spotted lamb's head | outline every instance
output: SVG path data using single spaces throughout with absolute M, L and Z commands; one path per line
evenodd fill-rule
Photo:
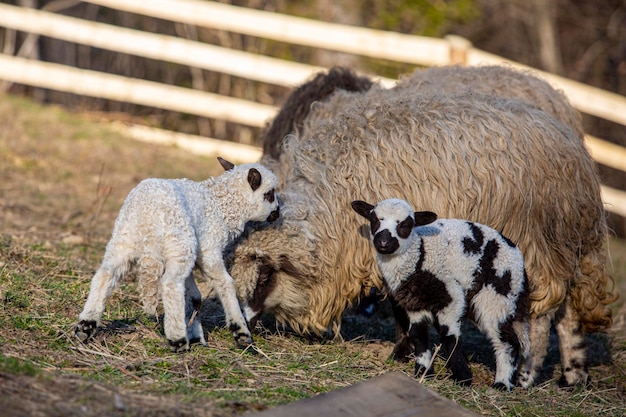
M 437 219 L 437 215 L 429 211 L 424 211 L 414 212 L 412 207 L 406 201 L 399 199 L 388 199 L 380 202 L 375 206 L 363 201 L 357 200 L 352 202 L 352 209 L 357 213 L 370 221 L 370 236 L 377 252 L 384 255 L 397 254 L 403 253 L 406 249 L 407 245 L 405 244 L 410 237 L 412 233 L 413 228 L 431 223 Z
M 251 193 L 248 196 L 252 207 L 256 209 L 249 220 L 256 221 L 265 221 L 272 222 L 278 219 L 280 214 L 279 202 L 276 197 L 275 192 L 278 182 L 277 178 L 272 171 L 259 164 L 250 164 L 242 165 L 237 167 L 232 163 L 220 157 L 217 158 L 225 171 L 230 171 L 235 169 L 239 169 L 247 171 L 246 180 L 250 188 Z

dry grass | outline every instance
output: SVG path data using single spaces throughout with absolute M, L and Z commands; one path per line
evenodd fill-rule
M 308 340 L 294 335 L 266 318 L 255 336 L 258 353 L 236 350 L 230 333 L 222 328 L 223 316 L 218 304 L 209 299 L 203 305 L 202 319 L 209 334 L 207 347 L 195 346 L 186 354 L 173 354 L 167 348 L 160 323 L 142 313 L 133 280 L 125 281 L 107 306 L 104 329 L 91 344 L 81 344 L 71 333 L 87 293 L 89 282 L 100 261 L 119 206 L 130 189 L 144 177 L 187 177 L 199 179 L 219 173 L 219 166 L 211 159 L 195 157 L 179 150 L 131 142 L 99 124 L 52 107 L 44 108 L 14 97 L 0 97 L 0 415 L 22 416 L 113 416 L 168 415 L 231 416 L 282 404 L 353 384 L 395 369 L 412 375 L 412 364 L 388 363 L 393 329 L 389 317 L 382 312 L 370 320 L 353 313 L 345 317 L 345 341 Z M 436 362 L 438 376 L 423 382 L 429 387 L 480 414 L 498 416 L 623 416 L 626 412 L 626 348 L 624 304 L 616 304 L 618 332 L 608 336 L 594 335 L 588 339 L 593 347 L 592 383 L 588 389 L 561 390 L 556 387 L 558 352 L 550 351 L 546 382 L 528 391 L 496 392 L 489 388 L 493 375 L 490 353 L 480 335 L 471 334 L 464 344 L 471 356 L 475 382 L 470 389 L 457 386 L 448 379 L 440 360 Z M 624 294 L 626 290 L 626 242 L 611 240 L 612 263 Z M 612 344 L 612 362 L 608 346 Z

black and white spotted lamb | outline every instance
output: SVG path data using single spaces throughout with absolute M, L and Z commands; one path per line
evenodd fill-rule
M 374 206 L 364 201 L 352 201 L 352 207 L 357 213 L 370 221 L 370 237 L 376 250 L 377 259 L 386 287 L 393 302 L 407 311 L 409 334 L 415 346 L 416 375 L 432 372 L 432 352 L 429 341 L 429 329 L 431 322 L 438 329 L 441 346 L 454 380 L 464 385 L 471 385 L 472 374 L 460 345 L 462 318 L 470 318 L 492 343 L 496 364 L 494 388 L 511 390 L 515 384 L 516 373 L 519 362 L 528 360 L 530 354 L 528 317 L 529 295 L 522 253 L 512 242 L 497 231 L 484 225 L 459 219 L 437 219 L 437 214 L 428 211 L 414 212 L 408 202 L 398 199 L 387 199 Z
M 259 164 L 248 164 L 237 166 L 223 159 L 217 158 L 226 172 L 198 183 L 187 179 L 147 179 L 138 184 L 128 195 L 117 217 L 112 236 L 107 246 L 102 264 L 92 279 L 89 294 L 75 331 L 80 340 L 87 340 L 96 333 L 107 300 L 120 279 L 135 265 L 144 308 L 147 314 L 155 314 L 160 297 L 163 302 L 165 335 L 174 351 L 188 350 L 190 339 L 206 344 L 201 324 L 195 313 L 200 308 L 201 296 L 191 271 L 197 266 L 213 287 L 224 308 L 227 323 L 240 347 L 253 342 L 236 294 L 234 281 L 224 266 L 223 249 L 243 232 L 245 224 L 250 221 L 275 221 L 279 216 L 279 204 L 275 197 L 276 177 L 271 171 Z

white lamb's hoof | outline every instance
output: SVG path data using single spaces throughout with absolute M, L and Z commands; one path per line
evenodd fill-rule
M 94 337 L 97 332 L 98 327 L 96 320 L 81 320 L 76 326 L 75 330 L 75 334 L 81 342 L 85 342 Z
M 173 352 L 183 352 L 189 350 L 189 342 L 186 338 L 182 338 L 175 341 L 169 340 L 168 341 L 169 345 Z

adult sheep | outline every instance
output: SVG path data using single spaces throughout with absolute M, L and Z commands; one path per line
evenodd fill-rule
M 611 311 L 606 306 L 616 298 L 607 288 L 613 280 L 605 274 L 605 252 L 603 248 L 606 226 L 596 169 L 577 132 L 530 101 L 486 95 L 479 91 L 435 92 L 436 87 L 422 94 L 407 81 L 388 91 L 376 85 L 363 92 L 337 91 L 322 101 L 301 104 L 311 109 L 297 133 L 274 139 L 280 144 L 278 157 L 266 155 L 261 160 L 282 176 L 283 222 L 265 230 L 253 231 L 233 250 L 231 271 L 240 293 L 258 313 L 264 309 L 299 332 L 321 334 L 331 327 L 338 331 L 343 311 L 367 288 L 381 286 L 381 277 L 366 237 L 359 233 L 357 220 L 350 216 L 350 196 L 376 201 L 399 196 L 422 209 L 434 211 L 444 217 L 463 218 L 491 226 L 511 238 L 524 251 L 531 288 L 531 329 L 532 361 L 528 373 L 531 381 L 537 376 L 547 352 L 550 323 L 554 319 L 560 339 L 562 374 L 559 385 L 571 385 L 587 380 L 587 366 L 583 330 L 600 331 L 611 327 Z M 396 351 L 399 357 L 409 351 L 405 336 L 400 338 Z M 505 96 L 505 85 L 498 93 Z

